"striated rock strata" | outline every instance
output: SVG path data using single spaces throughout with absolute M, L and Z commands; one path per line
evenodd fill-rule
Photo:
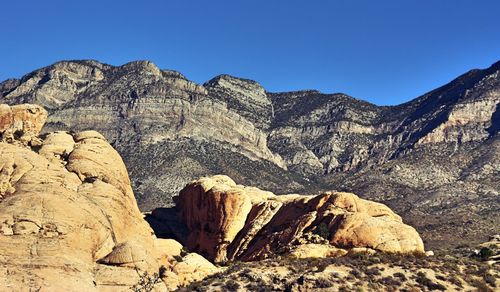
M 500 214 L 497 210 L 500 180 L 500 61 L 482 70 L 471 70 L 446 84 L 403 104 L 392 106 L 378 106 L 341 93 L 323 93 L 313 90 L 273 93 L 254 81 L 227 75 L 220 75 L 202 84 L 196 84 L 178 72 L 161 69 L 149 61 L 135 61 L 117 67 L 91 60 L 59 62 L 32 72 L 19 79 L 11 79 L 0 83 L 0 102 L 13 105 L 26 102 L 45 106 L 49 113 L 45 131 L 79 131 L 92 129 L 101 132 L 122 156 L 132 177 L 132 184 L 141 210 L 146 211 L 172 204 L 172 198 L 183 188 L 185 181 L 223 172 L 244 185 L 252 185 L 278 193 L 309 192 L 327 189 L 358 193 L 368 199 L 384 202 L 419 230 L 427 243 L 435 248 L 479 242 L 492 233 L 498 233 Z

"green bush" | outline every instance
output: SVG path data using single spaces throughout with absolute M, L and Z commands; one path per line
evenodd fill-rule
M 494 255 L 493 249 L 492 251 L 491 249 L 487 247 L 483 247 L 479 252 L 479 256 L 483 259 L 487 259 L 492 256 Z
M 330 240 L 330 232 L 326 223 L 323 222 L 318 225 L 315 230 L 315 234 L 316 234 L 323 238 L 327 240 Z
M 224 288 L 228 291 L 236 291 L 240 288 L 240 284 L 234 280 L 232 279 L 228 279 L 230 280 L 227 280 L 224 286 Z

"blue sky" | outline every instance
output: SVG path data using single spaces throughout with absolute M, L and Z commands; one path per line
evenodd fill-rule
M 225 73 L 258 81 L 269 91 L 283 91 L 303 89 L 316 89 L 326 92 L 340 92 L 381 105 L 402 103 L 441 85 L 472 68 L 485 68 L 500 59 L 500 0 L 364 0 L 297 1 L 291 0 L 243 1 L 187 1 L 146 0 L 136 1 L 53 1 L 26 0 L 22 1 L 3 1 L 0 5 L 0 80 L 20 76 L 40 67 L 65 59 L 93 59 L 116 65 L 139 59 L 151 60 L 161 68 L 178 70 L 192 80 L 202 83 L 219 74 Z

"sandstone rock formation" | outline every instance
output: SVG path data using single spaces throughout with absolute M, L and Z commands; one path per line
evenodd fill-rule
M 3 140 L 0 144 L 0 288 L 12 291 L 125 291 L 137 283 L 144 273 L 152 274 L 159 273 L 161 267 L 171 272 L 162 279 L 171 286 L 173 281 L 179 285 L 186 284 L 192 278 L 185 279 L 184 270 L 174 268 L 179 263 L 172 257 L 179 255 L 175 244 L 156 238 L 137 206 L 124 163 L 118 154 L 98 132 L 90 131 L 76 133 L 56 132 L 39 139 L 39 145 L 32 147 L 26 142 L 33 141 L 43 125 L 48 114 L 42 107 L 32 105 L 12 106 L 0 105 L 0 127 Z M 198 279 L 217 270 L 211 263 L 198 260 L 197 266 L 203 267 L 198 273 Z M 167 286 L 157 283 L 158 291 L 165 290 Z
M 0 104 L 0 134 L 3 142 L 15 142 L 17 141 L 26 144 L 32 141 L 41 130 L 47 118 L 48 114 L 46 110 L 38 106 L 32 105 L 19 105 L 10 107 L 10 106 L 4 104 Z
M 140 208 L 145 211 L 172 204 L 172 199 L 188 180 L 219 173 L 227 174 L 240 183 L 257 186 L 277 193 L 308 192 L 330 189 L 359 193 L 368 199 L 384 202 L 419 230 L 424 238 L 434 249 L 474 241 L 478 243 L 492 233 L 496 233 L 500 216 L 494 207 L 498 199 L 500 180 L 500 61 L 483 70 L 472 70 L 445 85 L 404 104 L 393 106 L 376 106 L 341 93 L 327 94 L 312 90 L 276 93 L 267 92 L 258 82 L 226 75 L 218 76 L 202 85 L 192 82 L 178 72 L 160 69 L 150 61 L 136 61 L 118 67 L 87 60 L 60 62 L 32 72 L 19 79 L 13 79 L 0 83 L 0 102 L 11 104 L 29 102 L 46 106 L 50 113 L 45 131 L 71 130 L 78 131 L 93 129 L 103 134 L 122 156 L 129 170 Z
M 219 175 L 202 178 L 187 185 L 174 200 L 179 211 L 179 219 L 187 226 L 188 234 L 184 240 L 187 247 L 217 262 L 223 262 L 229 260 L 253 260 L 265 258 L 280 253 L 292 253 L 298 257 L 336 255 L 341 255 L 347 252 L 339 250 L 361 247 L 388 252 L 405 253 L 424 252 L 423 242 L 415 229 L 403 223 L 400 217 L 383 204 L 364 200 L 351 193 L 329 192 L 314 196 L 286 195 L 278 196 L 255 188 L 238 185 L 227 176 Z

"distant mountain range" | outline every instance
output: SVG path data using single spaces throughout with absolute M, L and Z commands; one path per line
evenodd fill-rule
M 160 69 L 149 61 L 138 61 L 115 67 L 87 59 L 83 61 L 63 61 L 32 72 L 19 79 L 10 79 L 0 83 L 0 102 L 9 104 L 32 103 L 44 106 L 49 112 L 49 119 L 44 131 L 94 129 L 104 134 L 123 157 L 130 173 L 139 204 L 143 211 L 172 204 L 172 197 L 189 181 L 204 175 L 225 174 L 243 184 L 258 186 L 276 193 L 315 193 L 321 190 L 341 190 L 355 192 L 362 197 L 386 203 L 421 233 L 428 246 L 437 248 L 476 243 L 495 233 L 500 233 L 500 80 L 500 61 L 485 70 L 472 70 L 445 85 L 411 101 L 397 106 L 379 106 L 342 94 L 326 94 L 313 90 L 276 93 L 267 92 L 258 82 L 222 74 L 201 85 L 191 82 L 178 72 Z

